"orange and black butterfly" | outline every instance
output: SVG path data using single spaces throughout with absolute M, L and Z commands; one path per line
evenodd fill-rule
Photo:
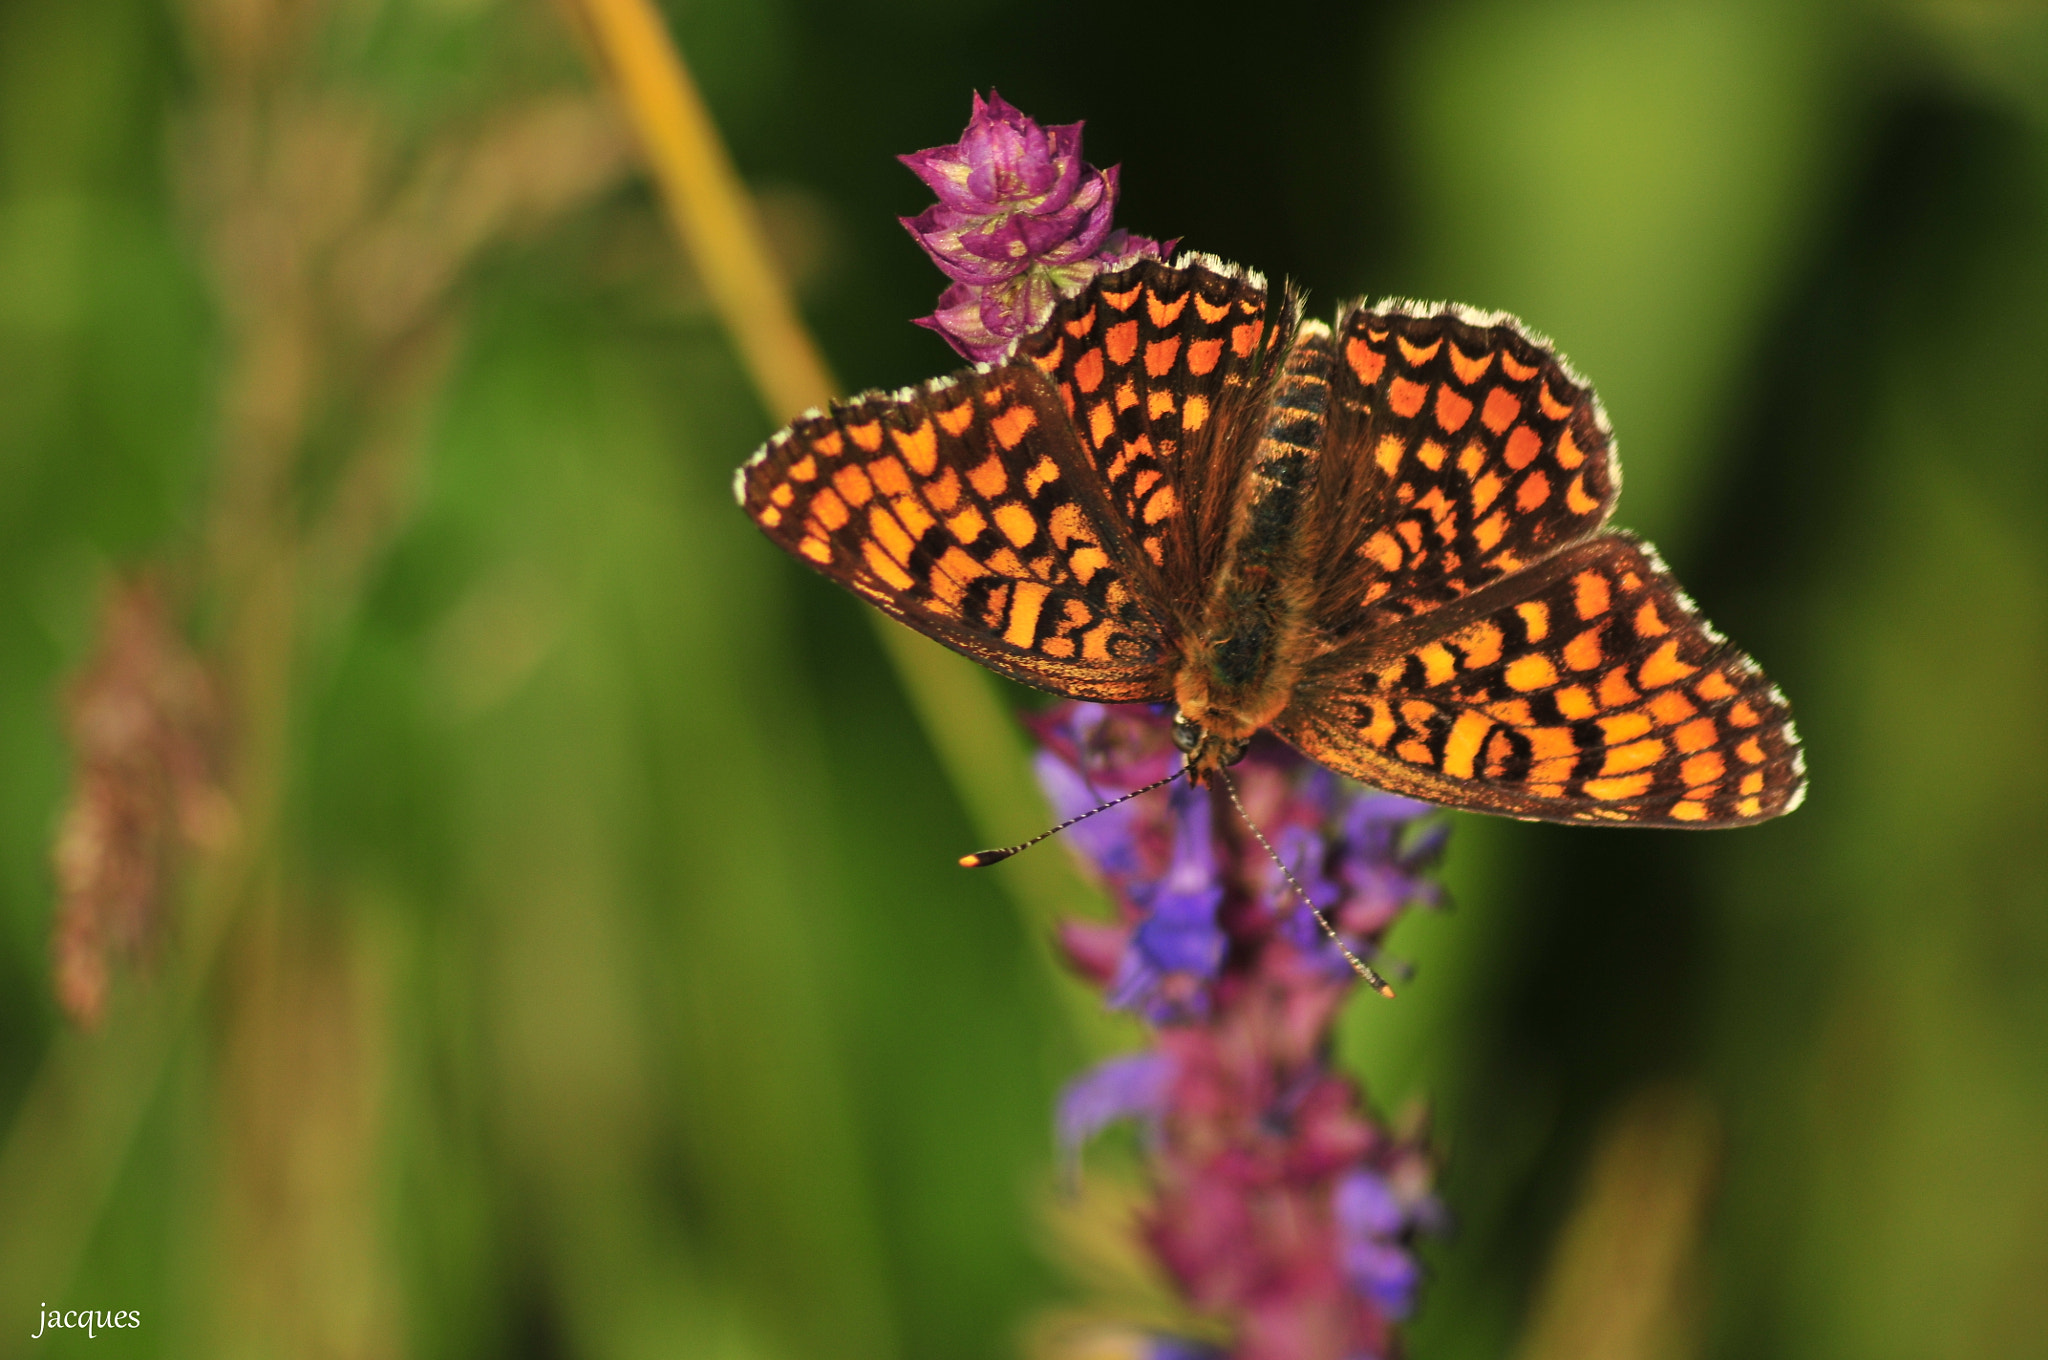
M 738 501 L 777 544 L 908 625 L 1013 680 L 1077 700 L 1170 702 L 1193 778 L 1214 778 L 1263 727 L 1321 763 L 1373 786 L 1455 807 L 1551 821 L 1682 827 L 1750 824 L 1796 808 L 1804 793 L 1804 762 L 1783 694 L 1704 620 L 1647 543 L 1605 528 L 1621 481 L 1609 425 L 1593 392 L 1548 345 L 1505 315 L 1400 302 L 1346 308 L 1335 328 L 1302 318 L 1292 291 L 1270 300 L 1261 277 L 1200 255 L 1098 275 L 1000 361 L 802 417 L 772 438 L 735 476 Z

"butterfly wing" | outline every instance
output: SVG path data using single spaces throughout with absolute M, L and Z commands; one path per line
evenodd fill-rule
M 1038 365 L 1015 359 L 1000 368 L 968 370 L 894 395 L 871 394 L 797 420 L 772 438 L 735 476 L 735 497 L 768 536 L 805 564 L 862 595 L 894 618 L 1007 677 L 1068 697 L 1108 702 L 1153 700 L 1168 693 L 1169 621 L 1147 563 L 1132 563 L 1133 548 L 1078 441 L 1059 396 Z
M 1351 309 L 1338 326 L 1328 432 L 1309 542 L 1320 546 L 1308 572 L 1317 592 L 1312 610 L 1326 650 L 1371 643 L 1380 632 L 1472 594 L 1600 530 L 1612 510 L 1621 482 L 1609 427 L 1593 391 L 1550 348 L 1506 315 L 1393 302 Z
M 1375 653 L 1358 663 L 1311 666 L 1273 730 L 1308 756 L 1369 784 L 1455 807 L 1541 820 L 1681 827 L 1730 826 L 1763 820 L 1797 807 L 1804 794 L 1804 762 L 1785 699 L 1750 660 L 1703 621 L 1651 548 L 1624 534 L 1606 534 L 1568 547 L 1533 567 L 1383 633 Z
M 1150 259 L 1099 277 L 1091 286 L 1058 304 L 1049 323 L 1019 344 L 1015 355 L 1038 366 L 1054 384 L 1089 465 L 1096 471 L 1109 504 L 1159 585 L 1183 632 L 1195 626 L 1224 547 L 1234 496 L 1260 427 L 1253 417 L 1278 374 L 1281 338 L 1292 336 L 1299 306 L 1290 294 L 1270 322 L 1263 278 L 1208 256 L 1184 255 L 1172 264 Z

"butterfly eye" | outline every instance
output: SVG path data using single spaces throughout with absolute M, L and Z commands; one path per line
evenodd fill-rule
M 1192 755 L 1203 742 L 1205 734 L 1202 728 L 1176 710 L 1173 718 L 1171 732 L 1173 741 L 1177 749 L 1184 754 Z

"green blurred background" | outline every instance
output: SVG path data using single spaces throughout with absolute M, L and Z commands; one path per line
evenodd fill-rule
M 562 14 L 538 0 L 0 0 L 0 1354 L 943 1359 L 1013 1355 L 1034 1312 L 1078 1295 L 1043 1239 L 1057 1085 L 1123 1033 L 1089 1020 L 999 875 L 960 875 L 951 856 L 981 842 L 860 607 L 773 552 L 730 506 L 729 472 L 771 427 Z M 1430 1098 L 1457 1232 L 1428 1249 L 1433 1279 L 1411 1334 L 1417 1358 L 2048 1356 L 2048 18 L 2036 5 L 1966 0 L 1173 5 L 914 0 L 669 0 L 666 11 L 831 364 L 848 388 L 901 385 L 955 365 L 938 339 L 911 326 L 942 282 L 891 218 L 926 202 L 893 155 L 954 139 L 978 87 L 1048 122 L 1086 118 L 1089 160 L 1124 165 L 1122 223 L 1300 281 L 1325 313 L 1351 293 L 1445 296 L 1522 314 L 1599 384 L 1627 461 L 1620 521 L 1653 537 L 1704 606 L 1793 696 L 1815 781 L 1804 811 L 1742 833 L 1610 833 L 1458 819 L 1449 871 L 1458 906 L 1395 937 L 1420 972 L 1396 1005 L 1354 1003 L 1341 1046 L 1383 1109 Z M 61 704 L 113 579 L 152 563 L 243 714 L 240 877 L 196 872 L 154 965 L 125 977 L 97 1034 L 75 1033 L 51 998 L 52 839 L 72 783 Z M 41 1307 L 141 1310 L 140 1331 L 28 1341 Z

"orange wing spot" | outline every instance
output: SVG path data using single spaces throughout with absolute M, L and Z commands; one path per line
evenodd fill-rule
M 1447 647 L 1440 643 L 1430 643 L 1417 650 L 1414 654 L 1423 664 L 1425 684 L 1433 687 L 1444 683 L 1455 677 L 1457 668 L 1456 661 Z
M 1515 499 L 1517 508 L 1525 513 L 1534 511 L 1549 499 L 1551 490 L 1548 480 L 1540 468 L 1528 473 L 1518 487 Z
M 961 491 L 960 476 L 956 469 L 947 467 L 934 479 L 926 483 L 923 489 L 926 500 L 941 513 L 950 513 L 959 505 Z
M 1037 418 L 1032 408 L 1023 405 L 1009 407 L 992 421 L 992 428 L 998 440 L 1005 449 L 1013 449 L 1021 442 L 1027 432 L 1036 426 Z
M 1511 573 L 1520 569 L 1524 564 L 1524 560 L 1510 551 L 1503 551 L 1488 559 L 1488 564 L 1503 573 Z
M 1134 383 L 1128 380 L 1119 385 L 1115 394 L 1115 402 L 1118 412 L 1138 405 L 1138 398 Z
M 1376 602 L 1391 592 L 1391 584 L 1383 579 L 1372 583 L 1368 588 L 1362 603 L 1368 606 Z
M 1490 719 L 1477 712 L 1469 710 L 1460 714 L 1446 739 L 1442 763 L 1444 772 L 1455 778 L 1468 779 L 1474 777 L 1474 760 L 1482 748 L 1485 738 L 1495 725 Z
M 1406 447 L 1402 440 L 1392 434 L 1381 436 L 1376 446 L 1374 455 L 1376 463 L 1383 473 L 1390 475 L 1394 473 L 1406 451 Z
M 1400 714 L 1411 727 L 1421 730 L 1431 723 L 1438 711 L 1437 706 L 1426 701 L 1416 699 L 1403 701 L 1400 705 Z
M 1629 682 L 1625 667 L 1616 667 L 1605 674 L 1599 688 L 1599 696 L 1602 707 L 1610 709 L 1620 708 L 1639 701 L 1640 695 Z
M 1735 747 L 1735 754 L 1746 763 L 1753 764 L 1761 764 L 1765 757 L 1757 738 L 1752 736 L 1746 739 Z
M 1455 433 L 1468 421 L 1474 408 L 1472 402 L 1449 385 L 1439 385 L 1435 407 L 1437 422 L 1446 432 Z
M 773 487 L 769 494 L 769 499 L 774 507 L 787 507 L 792 504 L 795 498 L 795 488 L 785 481 Z
M 1471 496 L 1474 512 L 1478 514 L 1484 514 L 1499 495 L 1505 484 L 1504 480 L 1498 473 L 1488 472 L 1473 482 Z M 1481 546 L 1490 548 L 1490 544 Z
M 1601 771 L 1602 776 L 1622 775 L 1654 765 L 1664 756 L 1665 744 L 1660 740 L 1652 738 L 1612 748 L 1608 752 Z
M 827 457 L 838 457 L 844 450 L 844 437 L 836 430 L 831 430 L 817 436 L 812 442 L 812 446 L 815 451 Z M 970 421 L 972 417 L 971 407 L 963 407 Z
M 1038 527 L 1037 522 L 1028 510 L 1019 502 L 1009 501 L 996 507 L 993 516 L 996 526 L 1013 545 L 1020 548 L 1031 542 L 1037 535 Z
M 1115 416 L 1107 401 L 1095 403 L 1088 412 L 1089 430 L 1092 444 L 1098 449 L 1102 448 L 1115 429 Z
M 1766 778 L 1761 770 L 1746 773 L 1739 782 L 1738 793 L 1745 795 L 1756 795 L 1762 792 Z
M 1481 412 L 1481 422 L 1496 435 L 1504 433 L 1517 418 L 1522 408 L 1522 402 L 1503 388 L 1496 386 L 1489 393 Z
M 1518 382 L 1525 381 L 1538 371 L 1535 367 L 1522 364 L 1510 354 L 1503 352 L 1501 358 L 1503 372 L 1510 378 Z
M 1738 814 L 1745 817 L 1758 817 L 1761 813 L 1761 803 L 1759 798 L 1753 797 L 1747 797 L 1740 800 L 1737 805 Z
M 857 465 L 848 465 L 838 469 L 833 478 L 834 485 L 850 506 L 864 505 L 873 495 L 873 487 L 866 473 Z
M 1581 619 L 1589 620 L 1605 613 L 1610 607 L 1611 599 L 1609 582 L 1605 576 L 1595 571 L 1584 571 L 1574 576 L 1575 608 Z
M 1536 727 L 1528 730 L 1527 734 L 1530 740 L 1532 760 L 1541 762 L 1558 761 L 1575 761 L 1579 751 L 1579 745 L 1568 727 Z
M 1104 345 L 1109 361 L 1120 368 L 1129 363 L 1135 354 L 1138 342 L 1138 324 L 1136 320 L 1129 320 L 1110 327 L 1104 336 Z
M 1670 807 L 1668 815 L 1675 820 L 1686 821 L 1700 821 L 1706 819 L 1709 811 L 1704 804 L 1696 801 L 1679 801 Z
M 1418 460 L 1431 471 L 1440 470 L 1446 458 L 1448 451 L 1443 445 L 1433 440 L 1425 440 L 1417 451 Z
M 893 432 L 895 443 L 912 468 L 921 476 L 929 476 L 937 469 L 937 435 L 930 420 L 922 421 L 914 430 Z
M 1081 654 L 1085 660 L 1105 661 L 1110 659 L 1108 644 L 1113 631 L 1113 624 L 1105 622 L 1085 632 L 1082 638 Z
M 873 484 L 880 494 L 895 497 L 908 496 L 912 485 L 909 473 L 900 460 L 890 455 L 870 462 L 866 466 L 866 470 Z
M 1553 698 L 1559 712 L 1565 717 L 1574 721 L 1584 720 L 1596 716 L 1599 710 L 1591 693 L 1583 685 L 1573 685 L 1555 691 Z
M 1136 285 L 1121 293 L 1102 292 L 1099 296 L 1118 311 L 1129 311 L 1142 289 L 1142 285 Z
M 1360 554 L 1376 563 L 1384 570 L 1390 572 L 1399 568 L 1405 558 L 1401 548 L 1390 533 L 1383 529 L 1375 532 L 1360 549 Z
M 1412 739 L 1403 742 L 1395 748 L 1395 755 L 1413 764 L 1428 767 L 1435 763 L 1434 755 L 1426 744 L 1417 740 Z
M 1049 374 L 1053 373 L 1060 367 L 1066 342 L 1064 339 L 1057 339 L 1052 349 L 1044 354 L 1031 356 L 1032 362 L 1045 372 Z
M 1731 697 L 1738 692 L 1723 672 L 1717 670 L 1708 673 L 1693 685 L 1693 690 L 1703 701 L 1712 702 Z
M 1360 734 L 1375 748 L 1384 749 L 1396 730 L 1397 724 L 1391 709 L 1386 704 L 1374 702 L 1368 705 L 1372 719 L 1360 729 Z
M 1559 678 L 1555 668 L 1547 656 L 1539 653 L 1530 653 L 1517 658 L 1506 667 L 1503 677 L 1509 686 L 1518 691 L 1527 692 L 1550 688 L 1558 683 Z
M 926 589 L 939 605 L 943 606 L 942 612 L 956 618 L 960 616 L 962 604 L 965 596 L 965 583 L 946 571 L 942 561 L 932 565 L 927 573 Z
M 1719 738 L 1718 728 L 1711 718 L 1699 718 L 1677 728 L 1672 737 L 1681 752 L 1686 753 L 1702 750 L 1715 745 Z
M 1505 774 L 1508 762 L 1514 754 L 1514 745 L 1505 731 L 1496 731 L 1487 743 L 1483 771 L 1488 778 L 1498 778 Z
M 878 503 L 869 508 L 868 525 L 874 541 L 879 542 L 892 558 L 901 563 L 907 563 L 914 546 L 914 538 L 886 507 Z
M 1748 728 L 1757 726 L 1761 721 L 1761 717 L 1746 699 L 1739 701 L 1730 707 L 1726 715 L 1729 722 L 1737 727 Z
M 1535 722 L 1528 701 L 1520 699 L 1498 700 L 1488 705 L 1485 711 L 1500 721 L 1518 728 L 1528 728 Z
M 862 450 L 872 453 L 880 450 L 882 443 L 882 433 L 879 421 L 863 424 L 852 424 L 847 426 L 847 431 L 855 444 Z
M 1659 723 L 1668 726 L 1675 726 L 1695 716 L 1699 710 L 1680 689 L 1670 688 L 1658 692 L 1651 700 L 1648 706 L 1649 710 Z
M 1395 413 L 1403 417 L 1411 418 L 1417 415 L 1424 405 L 1428 390 L 1427 385 L 1414 382 L 1406 378 L 1396 377 L 1390 381 L 1388 392 L 1388 405 Z
M 1486 351 L 1476 358 L 1467 356 L 1454 342 L 1450 347 L 1450 360 L 1458 381 L 1468 386 L 1476 382 L 1490 367 L 1494 358 L 1493 352 Z
M 1535 431 L 1525 425 L 1518 425 L 1508 436 L 1504 451 L 1504 459 L 1512 469 L 1519 471 L 1535 460 L 1541 450 L 1541 440 Z
M 1010 604 L 1003 640 L 1016 647 L 1027 648 L 1032 645 L 1043 603 L 1049 592 L 1047 587 L 1038 582 L 1019 582 Z
M 1150 392 L 1147 399 L 1147 412 L 1149 417 L 1155 420 L 1173 410 L 1176 403 L 1176 395 L 1170 390 L 1162 388 Z
M 1058 659 L 1069 659 L 1074 655 L 1075 645 L 1071 638 L 1060 636 L 1051 636 L 1042 640 L 1038 645 L 1037 650 L 1044 655 Z
M 1145 497 L 1153 487 L 1163 479 L 1163 473 L 1153 468 L 1147 468 L 1139 471 L 1132 480 L 1130 499 L 1134 502 Z
M 1191 342 L 1188 349 L 1187 368 L 1192 375 L 1201 376 L 1213 371 L 1220 359 L 1223 342 L 1219 337 Z
M 1468 443 L 1460 453 L 1457 462 L 1458 469 L 1468 480 L 1477 475 L 1486 462 L 1487 455 L 1481 444 L 1476 440 Z
M 915 583 L 913 577 L 886 552 L 880 543 L 872 539 L 863 543 L 863 555 L 870 569 L 894 590 L 903 591 L 911 589 Z
M 850 517 L 850 511 L 845 501 L 829 486 L 819 490 L 810 502 L 810 518 L 827 531 L 835 531 L 845 525 Z
M 1091 306 L 1089 310 L 1081 316 L 1065 324 L 1065 329 L 1068 335 L 1077 338 L 1087 335 L 1093 329 L 1095 322 L 1095 309 Z
M 1163 566 L 1163 560 L 1164 552 L 1161 538 L 1156 535 L 1143 540 L 1141 546 L 1146 555 L 1155 566 Z
M 1648 716 L 1640 712 L 1627 712 L 1599 719 L 1598 724 L 1603 734 L 1603 742 L 1609 746 L 1618 746 L 1641 737 L 1651 731 L 1653 724 Z
M 1584 794 L 1597 800 L 1605 802 L 1637 797 L 1647 792 L 1654 781 L 1653 773 L 1639 772 L 1618 777 L 1595 778 L 1586 781 L 1582 787 Z
M 956 546 L 949 546 L 939 559 L 936 566 L 960 583 L 966 583 L 989 574 L 986 568 L 969 554 Z
M 1233 353 L 1240 358 L 1249 357 L 1256 347 L 1263 328 L 1262 322 L 1254 321 L 1236 326 L 1231 333 L 1231 345 Z
M 1404 337 L 1397 337 L 1397 344 L 1402 354 L 1411 367 L 1419 367 L 1434 358 L 1442 346 L 1441 338 L 1425 347 L 1413 345 Z
M 1152 326 L 1163 329 L 1177 321 L 1185 309 L 1190 294 L 1185 292 L 1181 296 L 1170 301 L 1164 301 L 1155 294 L 1147 293 L 1147 310 Z
M 833 556 L 830 545 L 825 539 L 814 536 L 807 536 L 800 543 L 799 552 L 805 557 L 822 565 L 830 564 Z
M 914 540 L 922 538 L 925 532 L 936 526 L 936 519 L 919 501 L 906 496 L 897 498 L 891 504 L 897 518 Z
M 1203 322 L 1212 325 L 1223 320 L 1229 312 L 1229 304 L 1212 305 L 1198 293 L 1192 293 L 1196 309 Z
M 1634 617 L 1634 629 L 1639 637 L 1661 636 L 1669 631 L 1669 627 L 1662 619 L 1656 608 L 1654 601 L 1645 601 L 1639 608 Z
M 1603 626 L 1597 623 L 1565 644 L 1565 665 L 1577 670 L 1591 670 L 1606 660 L 1606 656 L 1599 647 L 1599 630 Z
M 1007 472 L 997 455 L 991 454 L 985 461 L 968 471 L 968 480 L 975 492 L 985 500 L 992 499 L 1007 490 L 1009 483 Z
M 1538 642 L 1547 637 L 1549 630 L 1549 611 L 1546 604 L 1536 601 L 1526 601 L 1514 606 L 1522 621 L 1529 642 Z
M 1571 403 L 1559 400 L 1553 393 L 1548 380 L 1539 385 L 1539 408 L 1544 415 L 1554 420 L 1565 420 L 1573 410 Z
M 1348 364 L 1363 386 L 1370 387 L 1376 385 L 1384 368 L 1385 356 L 1372 348 L 1363 339 L 1353 338 L 1346 343 L 1345 356 Z
M 1036 498 L 1045 485 L 1059 479 L 1059 468 L 1049 457 L 1044 457 L 1026 473 L 1024 478 L 1025 494 L 1029 497 Z
M 776 506 L 770 505 L 761 508 L 757 515 L 758 522 L 766 528 L 775 528 L 780 526 L 784 518 L 782 510 Z
M 1395 531 L 1406 544 L 1411 554 L 1420 553 L 1422 540 L 1422 526 L 1418 521 L 1411 519 L 1403 519 L 1396 524 Z
M 1500 628 L 1490 623 L 1480 623 L 1450 640 L 1464 653 L 1464 666 L 1468 669 L 1475 669 L 1491 665 L 1499 661 L 1503 653 L 1505 634 Z
M 1564 792 L 1564 784 L 1555 782 L 1535 782 L 1531 781 L 1524 786 L 1527 793 L 1535 798 L 1553 800 L 1561 799 Z
M 987 565 L 994 574 L 1014 579 L 1027 577 L 1030 573 L 1011 548 L 998 545 L 994 550 L 987 553 L 986 558 Z
M 1161 485 L 1147 501 L 1143 510 L 1143 520 L 1148 525 L 1157 524 L 1174 513 L 1178 506 L 1176 496 L 1172 485 Z
M 1566 505 L 1574 514 L 1583 515 L 1592 514 L 1601 507 L 1598 500 L 1586 494 L 1584 487 L 1584 474 L 1573 478 L 1566 491 Z
M 1179 352 L 1181 341 L 1180 336 L 1170 336 L 1164 339 L 1149 343 L 1146 348 L 1145 366 L 1149 375 L 1155 378 L 1162 377 L 1171 370 Z
M 1554 455 L 1559 465 L 1568 471 L 1577 468 L 1585 462 L 1586 453 L 1577 446 L 1571 431 L 1568 427 L 1559 433 Z
M 1505 511 L 1495 511 L 1494 513 L 1474 526 L 1472 531 L 1474 539 L 1481 552 L 1489 551 L 1497 545 L 1504 535 L 1507 524 Z
M 1048 528 L 1054 547 L 1063 550 L 1076 541 L 1093 544 L 1094 540 L 1088 529 L 1079 506 L 1072 502 L 1064 502 L 1053 508 L 1048 519 Z
M 1641 664 L 1638 670 L 1638 681 L 1644 689 L 1656 689 L 1676 682 L 1696 672 L 1698 668 L 1679 660 L 1677 653 L 1679 640 L 1674 638 L 1666 642 Z
M 1206 422 L 1210 410 L 1208 401 L 1200 395 L 1192 394 L 1186 397 L 1183 407 L 1181 423 L 1184 431 L 1191 432 L 1199 430 Z
M 1104 551 L 1091 543 L 1078 548 L 1071 556 L 1068 565 L 1083 586 L 1088 585 L 1095 573 L 1109 564 L 1110 559 Z
M 808 482 L 816 479 L 818 468 L 816 458 L 808 453 L 805 457 L 790 465 L 788 469 L 788 476 L 795 481 Z
M 1720 779 L 1725 772 L 1725 760 L 1719 752 L 1709 750 L 1688 758 L 1681 764 L 1680 775 L 1684 783 L 1691 786 L 1709 783 Z
M 1105 370 L 1103 353 L 1100 349 L 1091 348 L 1074 365 L 1073 372 L 1075 381 L 1082 392 L 1091 394 L 1097 390 L 1103 379 Z

